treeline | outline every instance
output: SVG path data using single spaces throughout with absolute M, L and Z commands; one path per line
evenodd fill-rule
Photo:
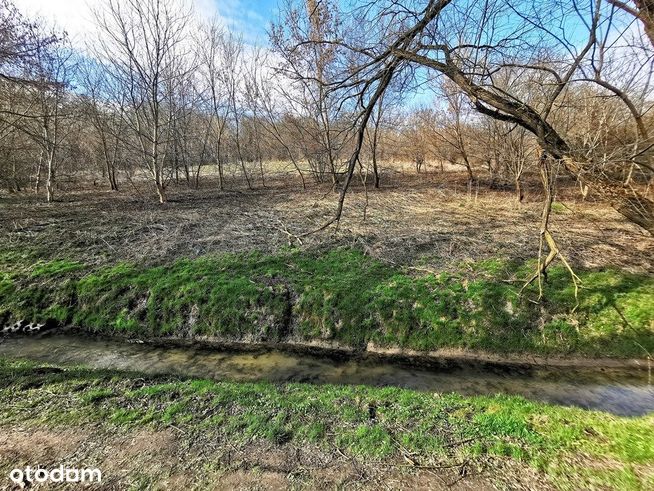
M 277 23 L 270 28 L 270 48 L 253 47 L 215 21 L 198 22 L 188 4 L 171 0 L 108 0 L 94 14 L 97 32 L 92 40 L 75 45 L 66 34 L 49 30 L 42 22 L 27 18 L 7 0 L 0 0 L 0 175 L 3 188 L 14 192 L 31 189 L 53 201 L 59 180 L 72 176 L 98 180 L 111 189 L 148 182 L 161 203 L 167 201 L 167 188 L 173 180 L 198 188 L 204 175 L 216 176 L 219 189 L 229 185 L 265 186 L 267 176 L 282 166 L 294 172 L 302 186 L 310 180 L 335 184 L 357 169 L 379 188 L 383 168 L 393 161 L 411 162 L 419 173 L 430 163 L 441 169 L 444 163 L 460 166 L 472 183 L 483 176 L 491 182 L 509 181 L 522 201 L 525 175 L 536 174 L 544 149 L 556 158 L 572 158 L 588 164 L 574 176 L 601 176 L 604 183 L 625 188 L 648 186 L 652 176 L 650 127 L 652 123 L 651 46 L 622 46 L 620 67 L 608 42 L 614 43 L 621 13 L 604 2 L 590 2 L 591 8 L 567 9 L 532 30 L 547 32 L 551 21 L 567 26 L 573 14 L 584 20 L 593 40 L 572 42 L 580 53 L 568 60 L 549 46 L 538 46 L 532 35 L 511 25 L 527 44 L 528 53 L 513 52 L 501 35 L 493 43 L 453 46 L 411 42 L 396 59 L 384 50 L 398 34 L 412 32 L 411 22 L 422 15 L 431 21 L 453 10 L 453 23 L 466 10 L 470 19 L 483 15 L 484 25 L 459 27 L 462 40 L 471 28 L 481 36 L 491 24 L 493 35 L 501 30 L 486 17 L 500 14 L 507 6 L 490 2 L 483 12 L 474 6 L 450 7 L 461 2 L 428 2 L 395 12 L 396 5 L 380 3 L 375 9 L 354 8 L 347 21 L 336 3 L 310 0 L 285 3 Z M 370 26 L 378 20 L 384 28 L 365 39 L 354 23 Z M 450 62 L 430 61 L 424 54 L 439 47 Z M 413 95 L 417 89 L 427 90 L 434 102 L 418 104 Z M 537 108 L 544 125 L 523 108 Z M 444 76 L 429 78 L 424 70 L 434 68 Z M 385 21 L 392 15 L 405 19 L 396 25 Z M 439 39 L 440 34 L 427 30 L 423 36 Z M 586 179 L 580 179 L 581 193 L 587 193 Z M 394 67 L 387 84 L 383 77 L 389 67 Z M 552 140 L 549 127 L 565 144 Z M 619 68 L 637 72 L 622 75 Z M 584 59 L 592 48 L 594 59 Z
M 7 0 L 0 0 L 0 19 L 8 35 L 0 51 L 0 179 L 4 188 L 13 193 L 28 189 L 44 194 L 47 201 L 54 200 L 58 182 L 74 178 L 102 183 L 111 189 L 149 182 L 161 203 L 167 200 L 166 188 L 173 180 L 198 188 L 204 172 L 216 177 L 220 190 L 231 182 L 250 187 L 266 184 L 266 176 L 279 167 L 295 172 L 304 187 L 308 180 L 335 183 L 343 173 L 347 153 L 351 152 L 353 114 L 349 107 L 327 107 L 317 84 L 301 84 L 288 78 L 275 52 L 245 44 L 239 37 L 220 26 L 218 22 L 196 23 L 191 9 L 174 0 L 111 0 L 94 13 L 99 35 L 90 42 L 75 46 L 67 34 L 48 31 L 44 24 L 27 18 Z M 412 158 L 412 123 L 400 124 L 409 117 L 396 104 L 390 117 L 379 118 L 368 139 L 370 146 L 366 163 L 380 180 L 377 166 L 372 167 L 371 153 L 381 159 Z

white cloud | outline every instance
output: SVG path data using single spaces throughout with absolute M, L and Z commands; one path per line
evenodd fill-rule
M 21 12 L 29 18 L 39 17 L 44 20 L 47 24 L 54 25 L 56 28 L 66 30 L 73 37 L 83 36 L 94 28 L 91 8 L 96 7 L 102 3 L 102 0 L 14 0 L 15 4 Z
M 101 6 L 107 0 L 14 0 L 15 4 L 22 13 L 29 18 L 39 17 L 49 24 L 66 31 L 74 40 L 83 40 L 95 33 L 95 27 L 93 11 Z M 220 0 L 220 8 L 217 7 L 217 0 L 191 0 L 194 6 L 194 11 L 198 19 L 207 20 L 217 16 L 225 25 L 237 27 L 238 23 L 235 19 L 239 11 L 239 0 Z M 234 19 L 229 18 L 233 15 Z
M 93 11 L 101 6 L 107 0 L 14 0 L 14 3 L 23 14 L 29 18 L 39 17 L 48 24 L 66 31 L 76 41 L 84 41 L 95 34 L 95 25 Z M 261 38 L 261 33 L 266 29 L 266 19 L 250 9 L 244 8 L 240 0 L 190 0 L 193 4 L 196 18 L 200 21 L 207 21 L 215 17 L 224 25 L 234 31 L 243 35 L 246 41 L 251 40 L 255 37 Z M 185 1 L 179 0 L 181 4 Z

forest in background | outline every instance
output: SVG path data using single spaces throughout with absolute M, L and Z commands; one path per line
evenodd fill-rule
M 309 181 L 346 185 L 355 174 L 372 188 L 380 185 L 382 172 L 402 162 L 420 172 L 430 163 L 438 170 L 454 165 L 466 171 L 470 184 L 482 179 L 486 185 L 510 187 L 521 202 L 525 181 L 550 188 L 560 174 L 577 180 L 582 197 L 591 193 L 613 204 L 626 218 L 652 232 L 652 85 L 651 5 L 642 1 L 631 7 L 618 1 L 558 2 L 413 2 L 346 6 L 326 1 L 287 2 L 270 28 L 268 46 L 251 46 L 215 20 L 198 24 L 189 4 L 162 0 L 107 2 L 94 13 L 98 33 L 82 43 L 16 9 L 9 0 L 3 0 L 0 9 L 0 181 L 5 191 L 43 193 L 46 201 L 56 200 L 59 183 L 93 184 L 114 189 L 122 187 L 152 195 L 165 203 L 171 182 L 198 188 L 205 172 L 217 176 L 217 188 L 265 186 L 266 176 L 281 168 L 293 170 L 301 187 Z

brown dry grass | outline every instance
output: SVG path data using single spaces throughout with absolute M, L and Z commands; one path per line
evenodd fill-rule
M 303 238 L 301 246 L 292 236 L 314 229 L 333 215 L 337 194 L 327 185 L 312 185 L 304 192 L 297 180 L 286 177 L 268 178 L 266 188 L 217 190 L 217 183 L 206 177 L 198 191 L 181 185 L 170 187 L 170 203 L 158 205 L 153 198 L 141 197 L 125 186 L 120 192 L 110 192 L 94 187 L 62 193 L 57 203 L 45 204 L 42 198 L 28 193 L 0 196 L 0 240 L 5 247 L 37 250 L 41 258 L 67 257 L 95 264 L 127 260 L 155 264 L 181 257 L 193 257 L 210 253 L 256 250 L 274 252 L 291 243 L 306 249 L 324 249 L 339 246 L 356 246 L 383 260 L 437 270 L 453 268 L 463 260 L 498 258 L 525 260 L 537 257 L 538 227 L 541 205 L 537 186 L 528 189 L 528 200 L 520 206 L 516 204 L 511 190 L 492 190 L 484 185 L 467 189 L 464 174 L 454 172 L 415 174 L 396 173 L 386 177 L 383 189 L 376 190 L 356 185 L 349 192 L 340 226 Z M 552 230 L 563 252 L 575 265 L 585 267 L 615 267 L 635 272 L 654 272 L 654 240 L 642 230 L 626 221 L 606 204 L 592 200 L 584 201 L 571 183 L 558 193 L 562 204 L 552 216 Z

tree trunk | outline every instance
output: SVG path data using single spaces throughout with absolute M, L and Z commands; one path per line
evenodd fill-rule
M 167 202 L 167 198 L 166 194 L 165 187 L 160 181 L 161 180 L 157 180 L 156 183 L 157 192 L 160 204 L 163 204 Z
M 37 168 L 35 184 L 35 194 L 38 194 L 40 190 L 41 180 L 41 173 L 43 161 L 43 151 L 41 150 L 38 161 Z
M 635 3 L 639 9 L 639 18 L 643 23 L 645 32 L 654 47 L 654 0 L 635 0 Z
M 609 0 L 609 3 L 629 13 L 640 20 L 643 25 L 645 33 L 654 47 L 654 0 L 634 0 L 635 8 L 631 6 L 627 0 Z
M 520 177 L 516 177 L 515 179 L 516 195 L 516 199 L 518 203 L 522 203 L 523 199 L 524 199 L 524 195 Z
M 248 189 L 252 190 L 252 185 L 249 177 L 247 171 L 244 160 L 242 158 L 240 159 L 242 171 L 247 185 Z
M 111 190 L 114 191 L 118 191 L 118 186 L 117 184 L 116 173 L 115 169 L 112 165 L 110 179 Z
M 263 161 L 261 157 L 259 157 L 259 163 L 262 186 L 265 188 L 266 187 L 265 180 L 265 175 L 263 165 Z
M 377 160 L 375 155 L 373 152 L 372 165 L 373 163 L 374 183 L 374 187 L 377 189 L 381 188 L 380 187 L 380 176 L 377 164 Z
M 467 158 L 465 156 L 464 160 L 466 168 L 468 175 L 468 182 L 470 185 L 475 181 L 475 177 L 472 170 L 471 166 Z
M 631 182 L 633 176 L 633 172 L 636 164 L 632 163 L 631 164 L 629 167 L 626 178 L 624 180 L 623 184 L 624 186 L 628 186 Z
M 221 191 L 224 190 L 224 180 L 223 167 L 219 156 L 218 160 L 218 164 L 219 184 L 219 188 Z
M 379 190 L 380 184 L 380 178 L 377 160 L 378 143 L 379 129 L 379 121 L 380 117 L 379 114 L 375 123 L 372 142 L 372 163 L 374 178 L 374 187 Z
M 184 163 L 183 165 L 184 169 L 185 177 L 187 185 L 188 186 L 190 187 L 191 178 L 190 177 L 190 172 L 189 167 L 187 163 Z
M 53 201 L 54 197 L 55 173 L 54 150 L 48 152 L 47 163 L 46 194 L 47 192 L 46 201 L 49 203 Z
M 47 192 L 46 201 L 49 203 L 53 201 L 54 197 L 54 186 L 55 172 L 50 162 L 48 165 L 48 171 L 46 183 L 46 194 Z
M 115 170 L 113 166 L 109 160 L 107 160 L 106 163 L 106 170 L 107 176 L 110 186 L 110 190 L 115 191 L 119 190 L 118 189 L 115 174 Z

